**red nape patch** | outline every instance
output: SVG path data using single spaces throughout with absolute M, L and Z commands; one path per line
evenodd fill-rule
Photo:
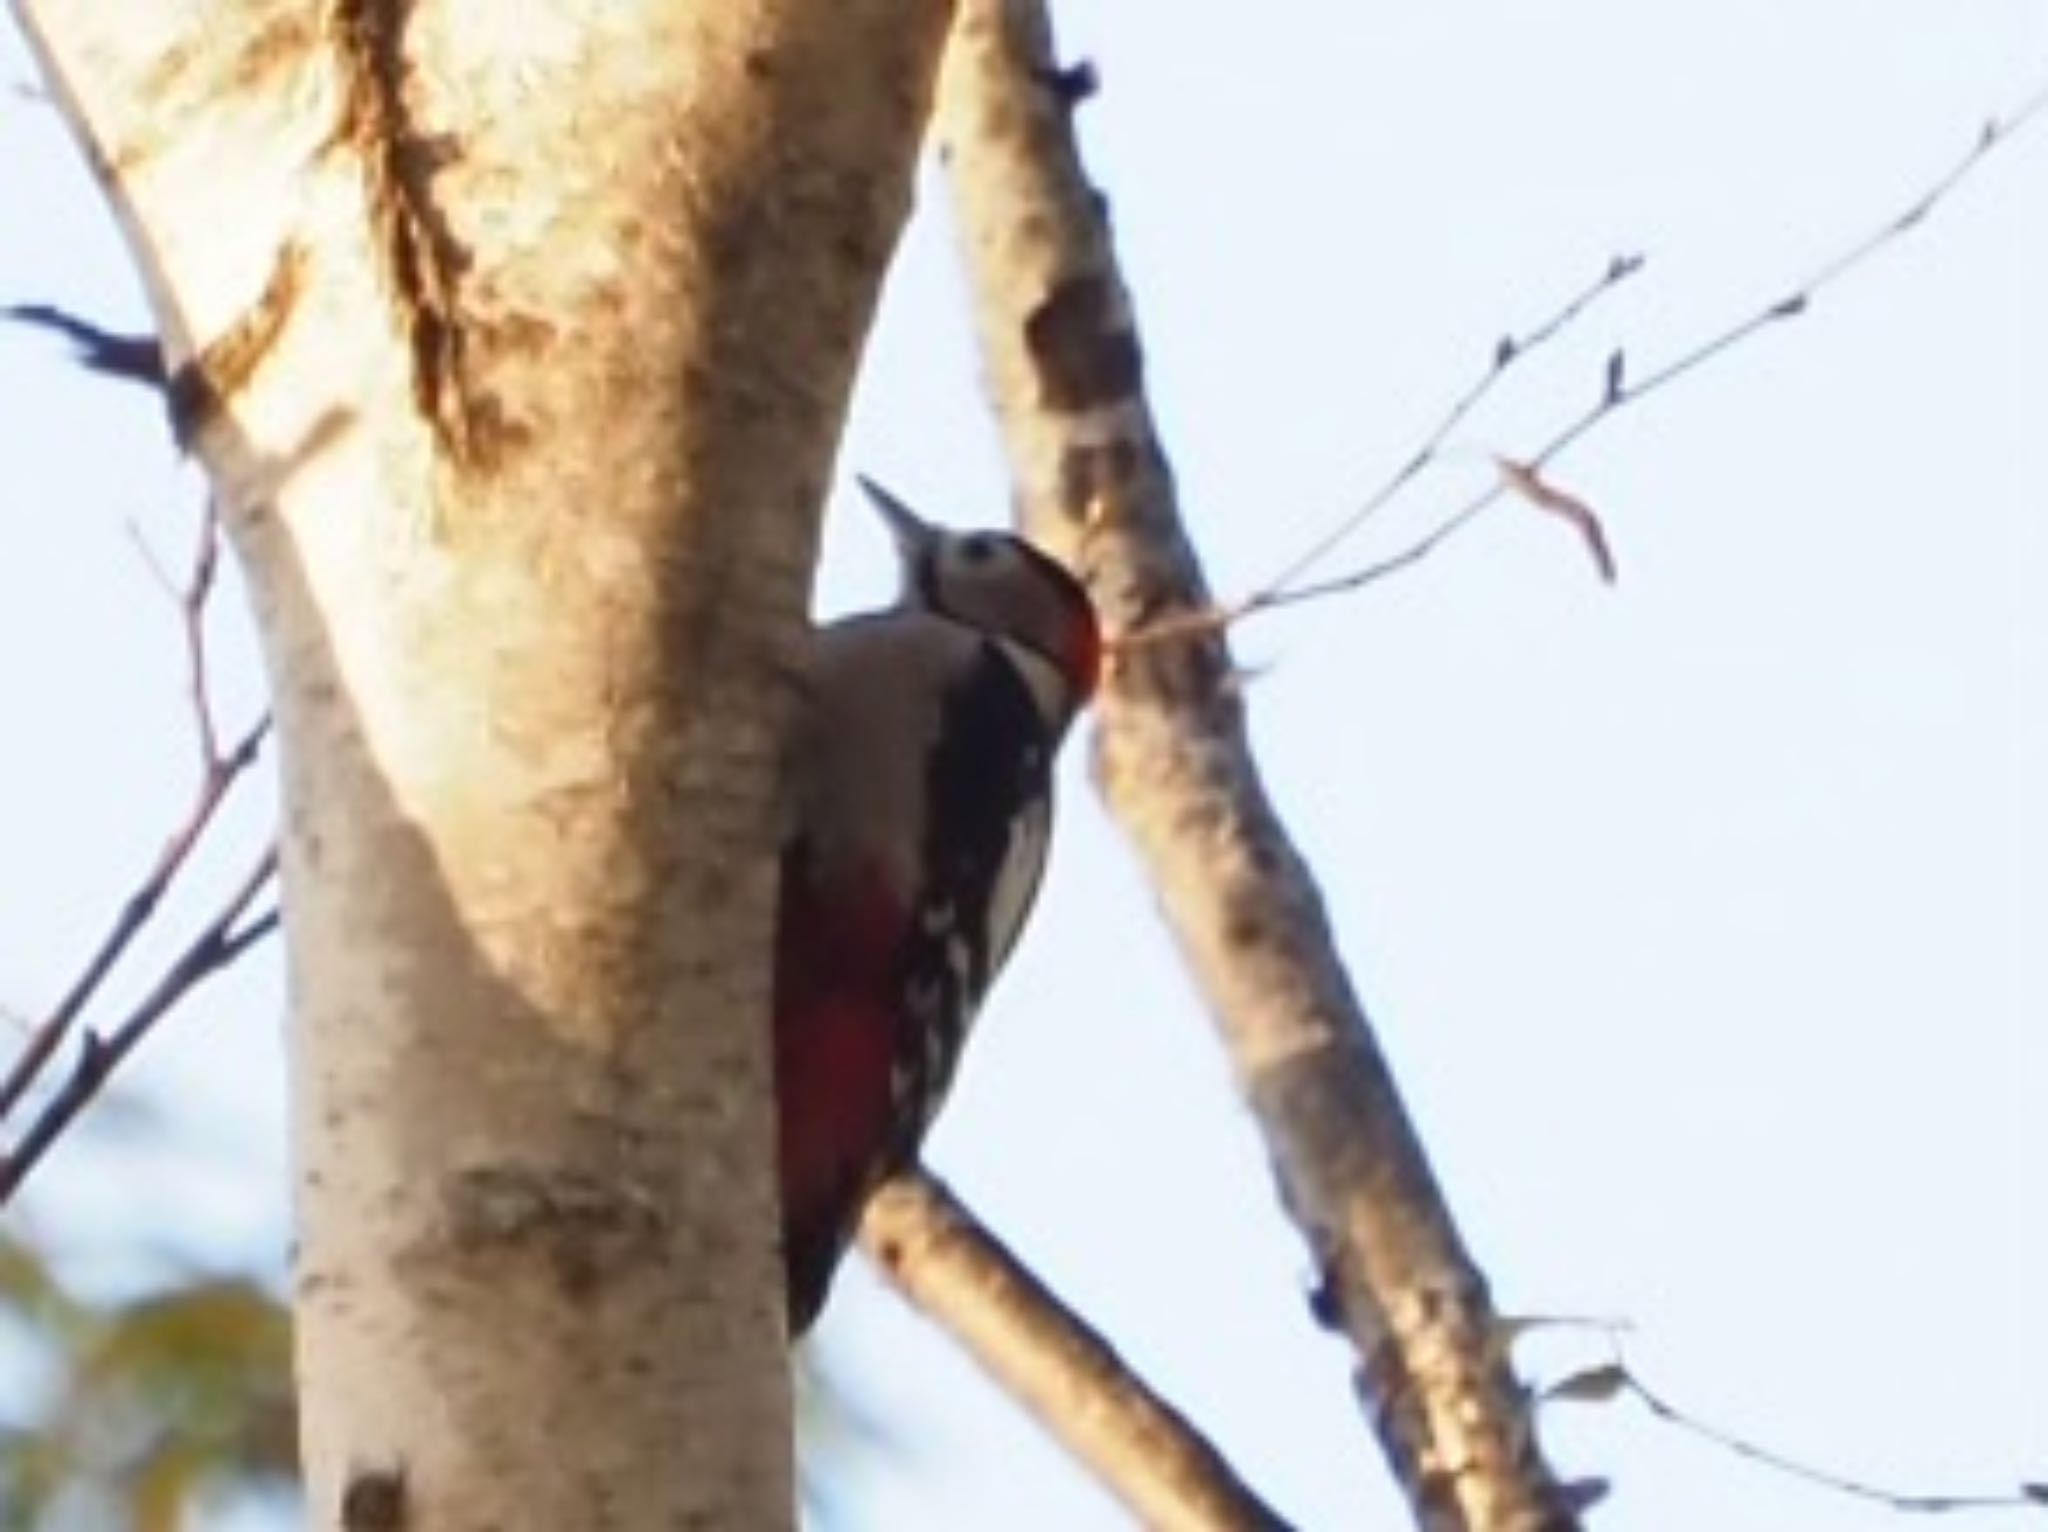
M 905 916 L 872 869 L 858 869 L 820 886 L 799 864 L 785 865 L 775 979 L 774 1040 L 785 1226 L 797 1230 L 836 1225 L 851 1212 L 833 1205 L 856 1192 L 890 1138 L 894 1057 L 898 1030 L 896 993 Z
M 1093 697 L 1099 685 L 1104 652 L 1104 644 L 1098 621 L 1090 604 L 1083 620 L 1075 625 L 1068 653 L 1063 658 L 1063 663 L 1074 686 L 1078 702 L 1085 703 Z

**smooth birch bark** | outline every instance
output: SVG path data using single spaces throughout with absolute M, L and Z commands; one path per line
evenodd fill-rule
M 611 0 L 601 4 L 15 0 L 52 84 L 127 231 L 165 339 L 173 425 L 210 472 L 254 593 L 282 743 L 298 1205 L 298 1363 L 311 1524 L 367 1528 L 776 1528 L 794 1519 L 765 1025 L 779 724 L 793 681 L 819 506 L 856 356 L 901 218 L 947 9 L 941 0 Z
M 1315 883 L 1265 793 L 1246 736 L 1242 694 L 1224 638 L 1213 631 L 1120 650 L 1098 704 L 1097 785 L 1145 863 L 1169 924 L 1215 1018 L 1271 1157 L 1282 1198 L 1306 1238 L 1318 1272 L 1317 1316 L 1356 1345 L 1359 1394 L 1421 1527 L 1505 1532 L 1576 1525 L 1575 1494 L 1555 1482 L 1536 1445 L 1530 1400 L 1513 1375 L 1483 1276 L 1464 1248 L 1339 955 Z M 938 127 L 975 294 L 981 345 L 1028 532 L 1082 572 L 1114 635 L 1209 608 L 1208 591 L 1178 515 L 1172 476 L 1144 397 L 1142 353 L 1102 204 L 1081 170 L 1070 117 L 1086 79 L 1059 70 L 1041 0 L 963 0 L 942 75 Z

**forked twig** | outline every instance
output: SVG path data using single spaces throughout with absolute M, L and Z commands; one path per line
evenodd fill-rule
M 66 993 L 30 1036 L 29 1041 L 0 1084 L 0 1121 L 4 1121 L 21 1102 L 121 957 L 149 923 L 237 781 L 256 760 L 270 727 L 267 717 L 252 727 L 205 778 L 185 818 L 161 851 L 154 865 L 123 903 L 106 934 Z
M 271 727 L 265 715 L 228 745 L 222 745 L 210 685 L 206 618 L 218 571 L 219 543 L 217 522 L 210 506 L 203 518 L 188 571 L 181 581 L 169 575 L 138 537 L 143 557 L 177 608 L 184 639 L 188 690 L 201 759 L 198 785 L 181 821 L 121 906 L 76 978 L 34 1030 L 0 1082 L 0 1124 L 15 1114 L 49 1069 L 116 967 L 151 923 L 212 827 L 230 794 L 258 761 Z M 275 929 L 275 908 L 244 922 L 251 903 L 275 873 L 275 849 L 267 849 L 243 881 L 176 960 L 165 969 L 142 1002 L 111 1032 L 86 1031 L 70 1071 L 40 1108 L 10 1151 L 0 1155 L 0 1204 L 4 1204 L 73 1119 L 159 1018 L 205 980 Z
M 1405 463 L 1356 509 L 1265 584 L 1264 590 L 1287 591 L 1391 502 L 1409 484 L 1440 460 L 1452 435 L 1518 363 L 1530 357 L 1574 326 L 1596 303 L 1645 269 L 1645 257 L 1638 254 L 1615 255 L 1601 274 L 1521 336 L 1504 335 L 1496 347 L 1490 368 L 1467 387 Z
M 178 607 L 186 645 L 188 685 L 202 757 L 200 779 L 189 807 L 148 871 L 124 901 L 109 928 L 66 993 L 36 1027 L 0 1083 L 0 1122 L 5 1122 L 25 1098 L 120 959 L 149 924 L 235 786 L 258 760 L 271 726 L 266 714 L 224 750 L 221 746 L 209 688 L 205 614 L 214 587 L 218 561 L 218 532 L 211 506 L 203 520 L 189 572 L 182 583 L 172 580 L 143 545 L 145 560 Z
M 274 904 L 245 923 L 243 917 L 276 873 L 276 849 L 270 845 L 263 852 L 219 910 L 169 966 L 143 999 L 111 1033 L 85 1032 L 73 1068 L 14 1147 L 0 1158 L 0 1206 L 5 1206 L 37 1163 L 114 1071 L 162 1017 L 210 977 L 230 966 L 241 954 L 270 935 L 279 925 L 279 911 Z
M 1625 351 L 1617 350 L 1606 359 L 1599 396 L 1527 458 L 1497 457 L 1500 474 L 1431 529 L 1396 552 L 1339 575 L 1307 580 L 1307 574 L 1443 457 L 1447 438 L 1493 390 L 1508 366 L 1568 329 L 1598 299 L 1642 268 L 1640 258 L 1621 257 L 1519 342 L 1504 341 L 1490 369 L 1466 390 L 1420 447 L 1360 506 L 1253 594 L 1212 610 L 1178 615 L 1118 638 L 1119 645 L 1134 646 L 1218 631 L 1253 615 L 1356 591 L 1425 560 L 1503 498 L 1515 493 L 1548 510 L 1568 501 L 1591 517 L 1590 507 L 1549 482 L 1545 471 L 1565 453 L 1614 417 L 1710 365 L 1767 329 L 1805 314 L 1821 294 L 1837 286 L 1898 240 L 1921 227 L 1994 152 L 2017 137 L 2048 112 L 2048 84 L 2005 113 L 1988 119 L 1968 149 L 1902 210 L 1828 260 L 1790 290 L 1711 334 L 1639 377 L 1630 377 Z M 1612 559 L 1597 521 L 1573 516 L 1606 576 L 1612 579 Z

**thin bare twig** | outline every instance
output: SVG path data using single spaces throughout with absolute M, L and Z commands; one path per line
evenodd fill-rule
M 1135 1374 L 1103 1337 L 1069 1309 L 937 1179 L 916 1168 L 887 1183 L 865 1210 L 860 1236 L 863 1249 L 908 1299 L 946 1329 L 1154 1532 L 1284 1532 L 1289 1525 L 1240 1479 L 1220 1452 L 1186 1418 Z
M 199 784 L 184 816 L 65 994 L 32 1033 L 0 1084 L 0 1123 L 15 1112 L 45 1073 L 112 971 L 154 917 L 212 825 L 223 803 L 259 757 L 272 725 L 267 713 L 224 749 L 212 693 L 207 617 L 219 570 L 220 535 L 217 508 L 209 501 L 202 514 L 195 546 L 183 580 L 169 574 L 141 534 L 130 531 L 146 564 L 178 611 L 185 653 L 186 685 L 200 757 Z M 88 1030 L 72 1070 L 11 1152 L 0 1156 L 0 1205 L 13 1195 L 34 1165 L 158 1019 L 207 977 L 228 965 L 277 926 L 274 907 L 245 925 L 238 924 L 249 903 L 276 870 L 273 847 L 175 963 L 166 969 L 141 1005 L 108 1036 Z M 83 366 L 128 381 L 159 388 L 164 380 L 161 347 L 154 337 L 115 333 L 52 306 L 19 304 L 4 311 L 7 317 L 58 332 L 72 342 Z
M 1448 440 L 1518 364 L 1535 355 L 1574 326 L 1593 306 L 1645 269 L 1646 258 L 1636 253 L 1613 256 L 1599 275 L 1561 302 L 1544 318 L 1520 335 L 1506 334 L 1497 342 L 1489 367 L 1466 387 L 1404 463 L 1358 506 L 1248 596 L 1228 605 L 1176 613 L 1117 636 L 1113 648 L 1130 650 L 1165 641 L 1216 633 L 1262 611 L 1351 588 L 1344 580 L 1303 585 L 1302 581 L 1429 469 L 1444 460 Z
M 207 979 L 230 966 L 246 950 L 268 937 L 278 926 L 279 912 L 274 905 L 244 923 L 243 916 L 272 881 L 277 868 L 275 845 L 266 848 L 222 906 L 157 981 L 148 994 L 110 1034 L 86 1031 L 72 1070 L 12 1150 L 0 1159 L 0 1207 L 8 1202 L 37 1163 L 130 1052 L 166 1014 Z
M 1862 267 L 1885 248 L 1917 229 L 2001 146 L 2020 134 L 2048 109 L 2048 83 L 2014 109 L 1986 121 L 1969 149 L 1904 209 L 1825 263 L 1791 290 L 1635 381 L 1627 380 L 1618 359 L 1610 359 L 1606 384 L 1598 401 L 1552 438 L 1531 461 L 1538 469 L 1552 461 L 1606 419 L 1709 364 L 1763 330 L 1806 313 L 1819 296 Z
M 1516 362 L 1566 331 L 1597 301 L 1643 268 L 1642 257 L 1622 256 L 1520 340 L 1504 339 L 1489 370 L 1472 383 L 1412 455 L 1362 504 L 1253 593 L 1232 603 L 1166 617 L 1119 637 L 1118 646 L 1130 648 L 1217 632 L 1260 613 L 1348 594 L 1422 562 L 1502 499 L 1542 487 L 1534 502 L 1545 504 L 1544 495 L 1565 496 L 1544 477 L 1544 470 L 1608 420 L 1722 358 L 1761 332 L 1808 312 L 1816 298 L 1853 274 L 1889 246 L 1921 226 L 1990 156 L 2048 112 L 2048 84 L 2007 112 L 1987 120 L 1969 149 L 1902 210 L 1826 262 L 1787 292 L 1696 343 L 1639 378 L 1629 378 L 1626 353 L 1618 349 L 1607 357 L 1599 397 L 1528 458 L 1497 457 L 1501 474 L 1431 529 L 1391 554 L 1341 574 L 1312 580 L 1304 578 L 1431 467 L 1444 460 L 1446 442 Z M 1613 562 L 1597 523 L 1575 518 L 1606 578 L 1612 579 Z
M 1625 352 L 1617 351 L 1608 357 L 1598 398 L 1526 459 L 1504 459 L 1502 476 L 1404 549 L 1343 575 L 1300 584 L 1297 576 L 1322 557 L 1330 538 L 1278 579 L 1228 610 L 1225 620 L 1350 592 L 1422 561 L 1506 495 L 1521 492 L 1521 481 L 1532 475 L 1540 484 L 1544 470 L 1606 421 L 1715 362 L 1762 331 L 1806 313 L 1819 296 L 1856 272 L 1889 246 L 1919 228 L 2001 146 L 2014 139 L 2048 111 L 2048 85 L 2043 85 L 2010 111 L 1986 121 L 1970 148 L 1905 208 L 1827 261 L 1792 289 L 1695 344 L 1637 379 L 1628 377 Z M 1414 478 L 1420 467 L 1414 459 L 1339 530 L 1347 533 Z M 1437 459 L 1445 433 L 1439 432 L 1418 456 L 1423 464 Z
M 1521 336 L 1505 335 L 1497 345 L 1490 368 L 1467 387 L 1405 463 L 1356 509 L 1265 584 L 1264 590 L 1282 593 L 1295 585 L 1394 499 L 1410 483 L 1440 459 L 1451 436 L 1515 366 L 1570 329 L 1594 305 L 1644 269 L 1645 258 L 1637 253 L 1614 256 L 1600 275 L 1557 307 L 1549 316 Z
M 0 1122 L 4 1122 L 28 1093 L 119 960 L 153 918 L 230 792 L 258 759 L 271 725 L 266 714 L 224 750 L 221 746 L 210 693 L 205 618 L 218 566 L 218 530 L 211 506 L 204 517 L 189 571 L 183 582 L 173 580 L 142 544 L 144 558 L 179 610 L 187 655 L 188 685 L 202 757 L 200 780 L 190 806 L 148 872 L 124 901 L 111 926 L 67 992 L 33 1033 L 0 1084 Z
M 1991 1510 L 2048 1509 L 2048 1485 L 2027 1482 L 2005 1492 L 1944 1494 L 1891 1489 L 1812 1464 L 1700 1419 L 1651 1387 L 1625 1359 L 1616 1340 L 1616 1356 L 1607 1363 L 1569 1375 L 1544 1391 L 1545 1401 L 1599 1403 L 1626 1396 L 1636 1399 L 1652 1416 L 1731 1455 L 1834 1494 L 1882 1506 L 1898 1513 L 1937 1514 Z
M 204 780 L 186 816 L 162 850 L 153 866 L 123 903 L 112 924 L 76 980 L 34 1032 L 0 1086 L 0 1121 L 4 1121 L 21 1102 L 123 954 L 149 923 L 236 782 L 257 759 L 270 726 L 267 716 L 245 733 Z
M 198 537 L 186 578 L 180 583 L 169 576 L 140 532 L 131 525 L 130 535 L 160 587 L 177 608 L 186 651 L 187 686 L 201 758 L 202 776 L 209 776 L 218 771 L 223 763 L 211 690 L 206 614 L 218 573 L 221 534 L 217 504 L 210 499 L 199 518 Z

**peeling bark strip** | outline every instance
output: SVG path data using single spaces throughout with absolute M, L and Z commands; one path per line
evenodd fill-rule
M 405 96 L 407 69 L 403 40 L 412 0 L 333 0 L 328 22 L 344 96 L 338 133 L 361 157 L 367 203 L 390 300 L 411 352 L 413 401 L 443 450 L 458 464 L 472 467 L 494 444 L 485 438 L 466 389 L 463 328 L 458 310 L 458 284 L 470 260 L 434 201 L 433 175 L 456 152 L 452 142 L 420 134 L 412 122 Z
M 1246 736 L 1242 701 L 1226 644 L 1211 629 L 1186 641 L 1125 650 L 1110 672 L 1099 712 L 1097 784 L 1143 856 L 1186 959 L 1214 1012 L 1245 1097 L 1265 1136 L 1283 1201 L 1305 1235 L 1318 1269 L 1317 1318 L 1347 1334 L 1358 1352 L 1360 1397 L 1421 1527 L 1449 1532 L 1548 1532 L 1577 1526 L 1577 1504 L 1539 1456 L 1529 1399 L 1512 1373 L 1483 1277 L 1465 1251 L 1336 948 L 1318 890 L 1265 794 Z M 1029 532 L 1079 568 L 1113 632 L 1130 633 L 1172 612 L 1207 609 L 1209 593 L 1179 517 L 1170 469 L 1142 397 L 1142 358 L 1102 205 L 1080 169 L 1067 94 L 1058 90 L 1048 22 L 1039 0 L 963 0 L 942 80 L 940 129 L 978 304 L 982 346 Z
M 228 329 L 206 344 L 196 357 L 175 369 L 165 382 L 167 409 L 173 438 L 182 451 L 197 452 L 202 435 L 232 403 L 276 345 L 304 289 L 310 254 L 298 241 L 290 241 L 280 251 L 262 292 Z M 162 351 L 153 344 L 160 368 Z

